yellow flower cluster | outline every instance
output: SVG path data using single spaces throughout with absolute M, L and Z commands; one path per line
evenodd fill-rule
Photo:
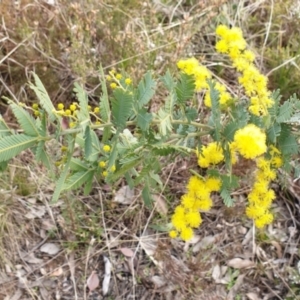
M 239 83 L 244 87 L 246 95 L 250 98 L 250 102 L 249 111 L 253 114 L 259 116 L 264 116 L 268 114 L 268 110 L 274 103 L 267 88 L 267 80 L 266 76 L 262 75 L 253 63 L 255 56 L 253 52 L 249 50 L 246 50 L 246 42 L 243 37 L 242 31 L 238 27 L 229 28 L 224 25 L 219 25 L 216 30 L 216 34 L 221 38 L 216 44 L 216 50 L 220 53 L 228 54 L 235 68 L 243 74 L 239 78 Z
M 234 140 L 231 144 L 231 148 L 236 151 L 240 153 L 244 158 L 249 159 L 253 159 L 263 154 L 267 151 L 266 140 L 266 135 L 260 128 L 253 124 L 247 124 L 244 128 L 237 130 L 234 136 Z
M 213 177 L 209 177 L 205 179 L 201 179 L 196 176 L 192 176 L 189 180 L 187 187 L 187 193 L 181 197 L 181 204 L 177 206 L 174 213 L 172 217 L 172 224 L 174 229 L 169 232 L 171 238 L 176 238 L 178 235 L 182 239 L 186 241 L 190 240 L 193 236 L 193 228 L 199 227 L 202 222 L 200 211 L 208 211 L 212 206 L 212 200 L 210 197 L 210 193 L 215 191 L 219 191 L 221 187 L 221 183 L 220 179 Z
M 257 170 L 255 177 L 255 182 L 251 191 L 248 196 L 249 205 L 246 209 L 246 214 L 249 218 L 253 219 L 257 228 L 261 228 L 269 224 L 273 221 L 273 215 L 270 211 L 270 209 L 272 202 L 275 198 L 275 192 L 271 189 L 269 187 L 270 182 L 276 178 L 276 169 L 282 165 L 282 161 L 281 154 L 279 150 L 273 146 L 271 146 L 269 152 L 271 158 L 268 159 L 261 157 L 256 160 Z
M 69 117 L 72 121 L 69 122 L 69 127 L 72 128 L 76 126 L 77 117 L 77 113 L 80 108 L 79 104 L 77 102 L 73 102 L 70 106 L 69 104 L 69 108 L 65 109 L 65 107 L 63 103 L 58 103 L 57 106 L 57 110 L 52 111 L 59 116 Z M 100 108 L 96 106 L 97 107 L 92 108 L 89 104 L 88 107 L 88 112 L 96 118 L 95 124 L 98 125 L 100 125 L 101 124 L 100 119 L 97 115 L 99 115 L 100 111 Z
M 110 87 L 113 89 L 115 89 L 119 87 L 124 88 L 125 88 L 126 84 L 127 86 L 131 85 L 132 81 L 132 79 L 128 77 L 127 78 L 123 78 L 122 74 L 118 73 L 117 74 L 115 70 L 111 70 L 110 72 L 109 70 L 109 75 L 106 76 L 106 80 L 109 81 L 114 81 L 110 83 Z M 124 85 L 125 83 L 125 87 Z
M 199 92 L 204 89 L 206 90 L 205 96 L 204 103 L 207 107 L 211 107 L 210 88 L 207 82 L 208 79 L 211 79 L 212 76 L 210 71 L 204 66 L 199 64 L 198 60 L 195 58 L 188 58 L 190 59 L 180 60 L 177 63 L 177 67 L 185 73 L 189 75 L 193 75 L 195 80 L 195 90 Z M 227 106 L 229 101 L 233 97 L 226 91 L 226 87 L 218 82 L 215 82 L 215 88 L 220 92 L 219 99 L 220 104 L 223 108 Z
M 201 151 L 200 153 L 197 153 L 198 159 L 198 165 L 202 168 L 207 168 L 211 165 L 215 165 L 223 161 L 224 161 L 224 156 L 222 147 L 215 142 L 211 142 L 206 146 L 202 146 Z

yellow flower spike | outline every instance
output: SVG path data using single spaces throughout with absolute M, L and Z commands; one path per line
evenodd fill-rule
M 103 171 L 102 174 L 104 177 L 107 177 L 108 173 L 107 171 Z
M 133 82 L 132 81 L 130 78 L 126 78 L 125 81 L 126 84 L 129 85 Z
M 63 145 L 62 147 L 61 145 L 61 150 L 62 152 L 66 152 L 68 149 L 68 147 L 67 147 Z
M 222 185 L 222 183 L 220 179 L 220 178 L 213 177 L 209 177 L 206 181 L 205 184 L 209 191 L 216 192 L 220 190 Z
M 234 140 L 235 146 L 237 150 L 244 158 L 249 159 L 253 159 L 263 154 L 267 151 L 266 140 L 266 135 L 260 128 L 253 124 L 247 124 L 244 128 L 237 130 L 234 136 Z
M 174 239 L 175 238 L 179 237 L 178 236 L 178 232 L 174 230 L 172 230 L 169 232 L 169 236 Z
M 113 78 L 109 75 L 107 75 L 106 78 L 107 81 L 111 81 L 112 79 Z
M 70 122 L 69 125 L 70 128 L 72 128 L 76 126 L 76 123 L 74 122 Z
M 89 112 L 93 109 L 92 108 L 89 104 L 88 106 L 88 110 Z
M 105 161 L 101 161 L 98 163 L 99 167 L 104 168 L 106 167 L 106 162 Z
M 113 89 L 117 88 L 117 84 L 114 82 L 110 84 L 110 87 Z
M 118 73 L 119 74 L 116 74 L 115 78 L 116 76 L 116 79 L 120 80 L 122 77 L 122 75 Z
M 57 106 L 58 111 L 59 110 L 63 110 L 64 108 L 64 104 L 63 103 L 59 103 Z
M 108 145 L 104 145 L 103 148 L 104 152 L 110 152 L 111 151 L 111 147 Z
M 99 107 L 95 107 L 93 111 L 94 111 L 95 114 L 98 114 L 100 112 L 100 108 Z
M 37 103 L 33 103 L 35 104 L 32 104 L 32 108 L 35 110 L 36 110 L 40 107 L 39 106 Z
M 180 235 L 181 239 L 185 241 L 189 241 L 193 236 L 193 232 L 192 228 L 188 227 L 184 227 L 186 228 L 183 228 Z
M 40 112 L 38 110 L 34 110 L 34 114 L 36 117 L 40 116 Z
M 97 122 L 96 120 L 94 124 L 97 125 L 101 125 L 101 123 L 98 119 Z
M 207 145 L 208 146 L 203 146 L 201 149 L 201 153 L 198 154 L 198 163 L 200 167 L 205 168 L 209 167 L 211 165 L 215 165 L 223 161 L 224 161 L 224 156 L 223 151 L 220 145 L 219 146 L 216 142 L 212 142 Z
M 111 172 L 115 172 L 116 168 L 116 167 L 117 166 L 113 165 L 110 170 Z

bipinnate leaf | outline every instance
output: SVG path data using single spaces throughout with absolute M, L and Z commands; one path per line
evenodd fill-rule
M 132 104 L 133 100 L 132 95 L 131 96 L 128 92 L 121 90 L 123 89 L 116 89 L 114 92 L 114 98 L 112 101 L 112 108 L 113 124 L 118 127 L 119 130 L 124 129 L 126 124 L 126 122 L 131 113 L 132 109 Z
M 29 83 L 30 88 L 33 90 L 38 98 L 41 105 L 47 113 L 50 121 L 55 121 L 57 118 L 55 114 L 54 113 L 55 109 L 49 96 L 41 81 L 37 75 L 38 74 L 33 73 L 33 74 L 35 81 L 35 85 L 31 83 Z
M 278 117 L 277 115 L 276 121 L 279 123 L 287 121 L 290 119 L 293 113 L 293 104 L 289 101 L 288 100 L 284 102 L 279 108 Z
M 185 73 L 180 73 L 180 77 L 176 87 L 177 100 L 179 104 L 184 105 L 187 100 L 192 99 L 195 89 L 195 81 L 193 76 Z
M 171 122 L 172 118 L 171 114 L 169 114 L 164 110 L 161 107 L 160 110 L 158 112 L 158 117 L 160 121 L 159 125 L 159 130 L 162 136 L 164 136 L 172 130 L 172 124 Z
M 51 201 L 51 203 L 56 203 L 58 200 L 62 190 L 63 190 L 64 184 L 69 173 L 70 168 L 69 168 L 73 153 L 74 150 L 75 140 L 73 137 L 74 136 L 67 136 L 68 150 L 69 150 L 67 153 L 67 157 L 63 170 L 60 175 L 59 179 L 57 180 L 55 188 Z
M 174 79 L 173 78 L 169 70 L 168 69 L 165 75 L 160 77 L 160 78 L 164 85 L 168 90 L 170 92 L 174 89 L 175 85 Z
M 93 179 L 94 171 L 89 169 L 90 170 L 83 171 L 79 171 L 70 176 L 63 185 L 62 191 L 63 190 L 73 190 L 78 188 L 84 184 L 84 183 Z
M 282 154 L 285 155 L 295 154 L 299 152 L 299 148 L 298 145 L 297 140 L 293 134 L 292 134 L 290 126 L 286 124 L 282 124 L 280 134 L 278 138 L 278 147 Z
M 10 107 L 11 107 L 14 114 L 17 119 L 17 120 L 21 127 L 27 135 L 32 136 L 38 136 L 39 134 L 38 128 L 37 127 L 35 123 L 35 120 L 25 109 L 18 105 L 10 101 Z
M 19 154 L 20 152 L 33 146 L 37 143 L 38 139 L 38 137 L 34 137 L 23 134 L 15 134 L 17 135 L 6 136 L 1 139 L 0 140 L 0 162 L 5 161 L 7 161 L 12 158 Z
M 85 129 L 84 136 L 84 150 L 85 158 L 87 158 L 91 155 L 92 151 L 92 145 L 91 130 L 89 126 L 88 125 Z
M 100 74 L 102 79 L 101 80 L 102 94 L 100 98 L 100 113 L 101 119 L 105 122 L 110 122 L 110 115 L 111 111 L 110 110 L 110 106 L 109 102 L 107 89 L 105 80 L 103 79 L 105 78 L 104 73 L 102 67 L 100 67 Z
M 142 108 L 138 113 L 137 118 L 137 126 L 139 126 L 140 127 L 142 131 L 147 131 L 149 128 L 150 123 L 153 117 L 151 113 L 148 113 L 146 109 Z
M 12 130 L 10 129 L 1 115 L 0 113 L 0 138 L 1 138 L 8 135 L 12 134 Z
M 87 93 L 82 86 L 81 86 L 76 82 L 75 81 L 73 90 L 76 94 L 76 96 L 79 102 L 80 110 L 80 114 L 77 114 L 77 116 L 81 116 L 80 121 L 83 122 L 88 119 L 89 119 L 88 102 L 88 97 Z
M 148 71 L 140 82 L 138 86 L 136 98 L 137 98 L 139 108 L 140 108 L 147 104 L 151 99 L 155 93 L 156 86 L 156 82 L 152 79 L 151 71 Z
M 89 168 L 88 167 L 84 161 L 79 159 L 80 158 L 76 158 L 72 157 L 70 164 L 70 170 L 75 171 L 85 171 Z

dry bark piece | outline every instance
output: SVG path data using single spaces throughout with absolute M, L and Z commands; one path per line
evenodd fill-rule
M 255 263 L 253 261 L 246 259 L 236 258 L 230 259 L 227 263 L 228 266 L 237 269 L 239 269 L 253 267 L 255 266 Z

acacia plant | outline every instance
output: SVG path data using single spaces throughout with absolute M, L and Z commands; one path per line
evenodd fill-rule
M 76 189 L 84 185 L 84 194 L 91 192 L 93 180 L 102 180 L 112 184 L 123 176 L 131 188 L 139 185 L 142 189 L 142 197 L 146 205 L 151 205 L 151 193 L 163 187 L 160 176 L 162 156 L 172 159 L 179 154 L 197 157 L 198 165 L 193 169 L 184 194 L 171 219 L 173 227 L 169 235 L 174 238 L 179 236 L 184 240 L 189 240 L 193 235 L 193 229 L 199 227 L 202 221 L 201 213 L 210 209 L 212 205 L 211 193 L 218 192 L 226 205 L 231 206 L 235 203 L 230 193 L 239 186 L 242 177 L 234 171 L 241 164 L 248 167 L 252 177 L 252 189 L 248 196 L 246 214 L 259 229 L 272 222 L 274 218 L 271 205 L 276 195 L 269 184 L 276 179 L 279 168 L 298 177 L 299 171 L 295 158 L 299 150 L 296 127 L 300 121 L 300 101 L 294 96 L 281 104 L 279 91 L 271 93 L 267 88 L 267 79 L 255 66 L 255 54 L 249 50 L 239 28 L 221 25 L 216 28 L 217 41 L 216 51 L 227 56 L 236 72 L 240 89 L 238 97 L 227 90 L 226 86 L 213 79 L 212 73 L 195 58 L 190 58 L 178 61 L 179 74 L 172 75 L 168 70 L 164 76 L 155 76 L 149 70 L 135 87 L 128 74 L 111 71 L 105 76 L 100 67 L 99 74 L 102 90 L 98 106 L 90 108 L 87 93 L 81 85 L 75 84 L 74 92 L 79 100 L 66 107 L 61 103 L 54 107 L 42 83 L 36 74 L 33 74 L 35 83 L 28 83 L 39 101 L 30 107 L 7 99 L 21 129 L 16 131 L 9 127 L 1 117 L 0 122 L 0 155 L 1 169 L 5 168 L 10 160 L 24 150 L 31 149 L 35 155 L 35 159 L 50 169 L 55 165 L 58 171 L 58 178 L 52 200 L 56 202 L 63 191 Z M 151 100 L 155 95 L 158 85 L 166 90 L 166 97 L 156 113 L 149 111 Z M 48 144 L 53 140 L 59 141 L 61 145 L 61 157 L 53 163 Z

